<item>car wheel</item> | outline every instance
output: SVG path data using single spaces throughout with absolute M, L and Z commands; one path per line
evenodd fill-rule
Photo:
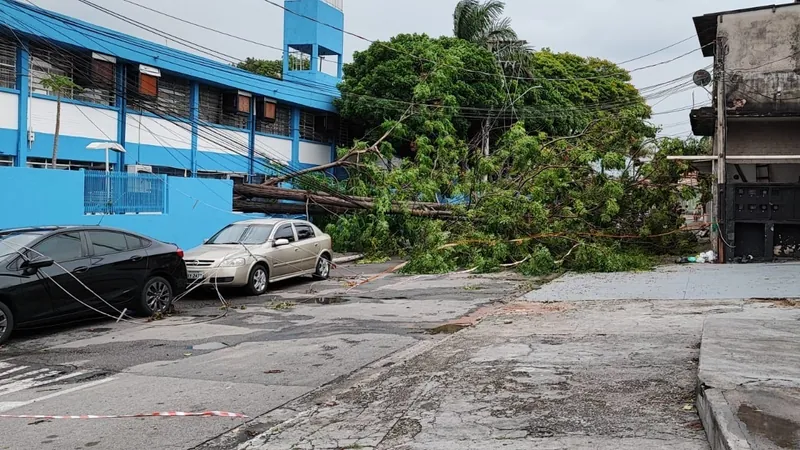
M 267 290 L 269 282 L 269 277 L 267 269 L 262 265 L 256 265 L 252 270 L 248 282 L 247 289 L 250 295 L 257 296 L 263 295 Z
M 145 285 L 141 295 L 141 311 L 145 314 L 150 315 L 167 311 L 171 304 L 173 299 L 173 292 L 171 284 L 166 279 L 157 276 L 149 279 Z
M 314 277 L 321 280 L 329 279 L 332 264 L 328 255 L 323 255 L 318 258 L 315 272 Z
M 1 302 L 0 303 L 0 345 L 7 341 L 13 329 L 14 323 L 13 316 L 8 306 Z

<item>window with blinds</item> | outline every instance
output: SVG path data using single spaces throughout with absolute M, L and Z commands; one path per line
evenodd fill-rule
M 284 136 L 291 136 L 291 108 L 288 106 L 278 104 L 276 108 L 275 117 L 275 121 L 259 120 L 256 125 L 256 129 L 258 132 Z
M 155 92 L 156 96 L 148 95 L 140 95 L 130 99 L 130 108 L 137 111 L 149 112 L 161 116 L 169 116 L 185 118 L 189 118 L 191 109 L 191 82 L 187 79 L 180 78 L 176 76 L 162 73 L 161 77 L 157 78 L 157 82 L 145 82 L 144 86 Z M 136 83 L 129 83 L 129 90 L 135 92 L 140 91 Z M 131 71 L 131 82 L 135 77 L 142 76 L 138 71 Z
M 200 85 L 199 117 L 201 121 L 209 123 L 240 128 L 248 128 L 248 117 L 244 115 L 224 112 L 223 103 L 223 90 L 212 86 L 204 85 Z
M 13 40 L 5 36 L 0 36 L 0 87 L 9 88 L 16 88 L 16 46 Z
M 53 76 L 63 76 L 73 81 L 78 87 L 65 88 L 60 94 L 64 98 L 74 99 L 80 101 L 111 106 L 115 104 L 116 67 L 114 64 L 95 60 L 89 55 L 76 54 L 53 46 L 34 46 L 30 50 L 30 86 L 33 93 L 56 96 L 60 93 L 52 91 L 46 87 L 44 81 Z

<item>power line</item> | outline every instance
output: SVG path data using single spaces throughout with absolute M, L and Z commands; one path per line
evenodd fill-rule
M 279 4 L 272 0 L 261 0 L 292 14 L 322 25 L 372 44 L 378 44 L 395 52 L 400 53 L 425 62 L 437 64 L 463 71 L 478 74 L 497 77 L 498 73 L 492 73 L 439 63 L 395 48 L 387 44 L 380 41 L 370 39 L 336 26 L 323 22 L 304 14 L 293 11 Z M 632 69 L 625 71 L 628 73 L 621 73 L 588 77 L 562 78 L 530 77 L 509 76 L 510 79 L 529 81 L 561 81 L 584 80 L 611 78 L 617 78 L 638 71 L 656 67 L 673 62 L 678 59 L 682 58 L 713 44 L 709 43 L 699 48 L 670 59 L 653 64 Z

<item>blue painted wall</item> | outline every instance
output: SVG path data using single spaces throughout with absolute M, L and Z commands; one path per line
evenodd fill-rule
M 225 225 L 257 216 L 232 213 L 232 182 L 226 180 L 168 177 L 167 214 L 113 215 L 84 215 L 84 172 L 25 168 L 0 167 L 0 229 L 30 226 L 61 225 L 102 225 L 125 229 L 178 245 L 187 250 L 200 244 Z

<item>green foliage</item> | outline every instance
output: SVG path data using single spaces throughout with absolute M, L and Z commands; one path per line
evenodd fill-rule
M 43 87 L 57 96 L 60 97 L 69 92 L 81 90 L 81 87 L 74 82 L 70 77 L 62 75 L 51 74 L 40 81 Z
M 267 60 L 248 57 L 244 60 L 234 65 L 235 67 L 260 75 L 277 79 L 282 79 L 283 69 L 283 59 L 271 60 Z M 306 59 L 301 60 L 294 56 L 290 56 L 290 66 L 300 68 L 303 70 L 309 70 L 310 66 L 310 61 Z
M 377 152 L 362 153 L 344 181 L 326 183 L 344 194 L 374 197 L 376 206 L 372 210 L 338 216 L 326 226 L 337 251 L 360 251 L 374 258 L 400 255 L 409 258 L 406 273 L 438 273 L 464 268 L 486 273 L 513 267 L 527 275 L 542 275 L 562 270 L 591 271 L 643 270 L 652 266 L 656 254 L 683 251 L 694 246 L 695 236 L 682 230 L 681 201 L 704 193 L 677 184 L 690 170 L 689 165 L 665 159 L 669 155 L 704 154 L 708 143 L 694 140 L 656 139 L 657 128 L 649 122 L 651 109 L 630 82 L 629 74 L 609 61 L 544 50 L 532 53 L 525 69 L 541 77 L 534 83 L 505 80 L 493 54 L 486 46 L 462 39 L 403 34 L 355 54 L 353 63 L 346 66 L 338 107 L 343 117 L 368 132 L 355 148 L 366 149 L 390 130 Z M 390 214 L 391 202 L 431 201 L 462 194 L 468 201 L 455 209 L 460 219 L 447 221 L 412 216 L 409 202 L 407 214 Z M 481 124 L 494 117 L 495 130 L 490 136 L 490 154 L 486 157 L 476 144 L 481 141 Z M 492 116 L 492 112 L 513 107 L 516 115 Z M 387 170 L 384 163 L 396 156 L 403 162 Z M 461 2 L 476 8 L 478 2 Z

